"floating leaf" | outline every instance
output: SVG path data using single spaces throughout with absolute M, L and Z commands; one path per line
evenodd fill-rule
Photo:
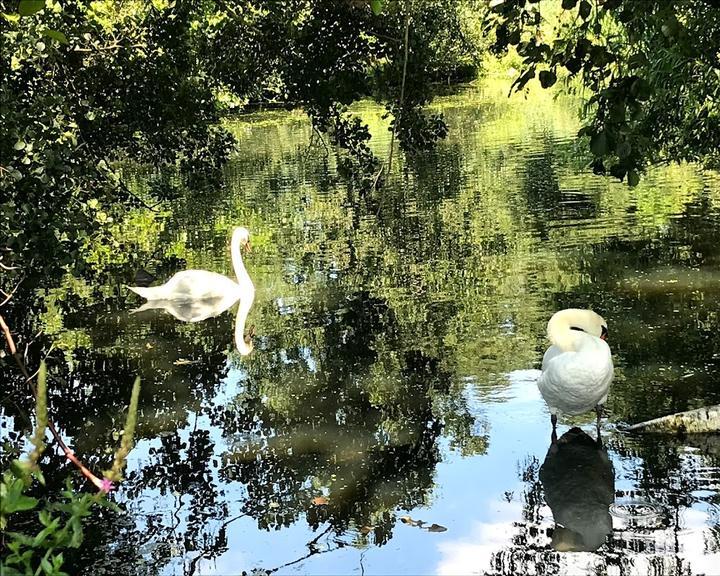
M 406 515 L 407 516 L 404 516 L 400 517 L 401 522 L 414 526 L 418 527 L 422 527 L 422 525 L 426 523 L 424 521 L 416 520 L 411 517 Z
M 382 9 L 382 0 L 370 0 L 370 5 L 372 10 L 375 15 L 379 15 L 381 13 Z
M 18 13 L 22 16 L 29 16 L 43 9 L 45 5 L 45 0 L 20 0 L 18 7 Z
M 313 497 L 312 503 L 313 505 L 320 506 L 328 505 L 329 503 L 329 499 L 323 496 L 319 496 L 314 498 Z

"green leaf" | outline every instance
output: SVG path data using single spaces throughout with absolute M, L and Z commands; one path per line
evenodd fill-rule
M 631 154 L 632 150 L 631 145 L 627 142 L 623 142 L 618 145 L 616 150 L 618 157 L 622 159 L 627 157 Z
M 54 30 L 49 29 L 45 29 L 42 33 L 47 37 L 51 39 L 56 41 L 61 44 L 69 44 L 68 40 L 64 33 Z
M 18 13 L 22 16 L 29 16 L 43 9 L 45 5 L 45 0 L 20 0 L 18 7 Z
M 35 498 L 21 495 L 14 501 L 14 506 L 12 511 L 21 511 L 30 510 L 36 507 L 39 501 Z
M 382 10 L 383 5 L 382 4 L 382 0 L 370 0 L 370 5 L 373 12 L 376 16 L 380 14 Z
M 34 539 L 22 533 L 9 531 L 5 534 L 13 539 L 12 540 L 21 544 L 24 546 L 28 546 L 32 547 Z
M 634 187 L 638 185 L 640 180 L 640 178 L 639 174 L 636 170 L 632 169 L 627 173 L 628 184 L 630 187 Z
M 543 70 L 539 73 L 538 77 L 541 85 L 544 88 L 548 88 L 555 84 L 557 79 L 556 74 L 552 71 Z
M 598 157 L 604 156 L 607 152 L 607 136 L 604 131 L 596 133 L 591 139 L 590 144 L 591 151 L 594 155 Z

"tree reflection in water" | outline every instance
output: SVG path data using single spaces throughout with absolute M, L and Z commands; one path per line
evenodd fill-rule
M 128 514 L 105 513 L 88 531 L 83 549 L 70 554 L 70 573 L 147 574 L 200 571 L 201 558 L 233 557 L 233 536 L 263 538 L 264 530 L 280 532 L 288 567 L 304 556 L 350 547 L 379 546 L 377 572 L 398 554 L 387 544 L 404 509 L 433 506 L 439 513 L 457 509 L 454 497 L 443 493 L 441 457 L 469 481 L 484 477 L 475 493 L 489 498 L 515 489 L 494 479 L 521 459 L 524 490 L 507 531 L 494 535 L 494 563 L 476 569 L 500 574 L 569 572 L 581 559 L 598 572 L 669 574 L 705 570 L 718 548 L 717 489 L 720 479 L 712 446 L 630 438 L 608 431 L 608 453 L 615 466 L 617 499 L 632 497 L 658 503 L 664 511 L 654 526 L 619 526 L 596 552 L 560 553 L 552 547 L 555 526 L 572 492 L 556 488 L 583 475 L 565 477 L 564 450 L 541 464 L 547 446 L 526 452 L 525 441 L 536 432 L 521 416 L 541 414 L 542 404 L 517 407 L 504 382 L 507 372 L 539 363 L 548 312 L 578 304 L 608 312 L 618 372 L 608 407 L 614 421 L 634 421 L 718 401 L 720 299 L 716 298 L 720 257 L 717 181 L 690 166 L 652 173 L 631 191 L 581 172 L 585 161 L 574 151 L 572 107 L 546 100 L 540 105 L 509 101 L 503 98 L 488 104 L 475 95 L 448 98 L 448 117 L 457 128 L 437 151 L 408 158 L 380 195 L 366 202 L 338 181 L 330 159 L 314 159 L 303 150 L 310 130 L 290 114 L 237 125 L 241 151 L 214 192 L 187 189 L 168 220 L 132 213 L 117 231 L 125 252 L 113 255 L 91 245 L 93 263 L 112 262 L 97 278 L 68 278 L 45 294 L 39 307 L 33 294 L 17 293 L 6 313 L 24 348 L 41 328 L 46 335 L 28 347 L 28 364 L 35 367 L 51 345 L 51 410 L 65 434 L 93 468 L 106 469 L 134 375 L 143 379 L 138 436 L 128 479 L 116 497 Z M 224 272 L 228 228 L 239 218 L 259 234 L 249 264 L 259 289 L 250 320 L 257 328 L 254 353 L 241 357 L 232 349 L 233 315 L 226 313 L 196 324 L 184 324 L 165 314 L 128 315 L 134 304 L 119 287 L 142 264 L 160 278 L 193 265 Z M 20 375 L 8 369 L 3 416 L 11 421 L 13 443 L 26 431 L 32 406 Z M 509 466 L 496 464 L 485 424 L 504 410 L 514 426 Z M 607 527 L 607 517 L 599 513 L 597 534 L 574 528 L 573 547 L 595 547 Z M 46 455 L 48 490 L 59 490 L 68 471 L 58 456 Z M 457 538 L 461 523 L 475 512 L 466 503 L 437 540 Z M 303 550 L 291 549 L 290 540 L 307 526 Z M 592 505 L 606 502 L 608 484 L 596 489 Z M 599 451 L 585 464 L 596 471 L 604 465 Z M 148 176 L 140 171 L 130 183 L 143 190 Z M 257 562 L 269 570 L 279 567 L 265 556 Z M 418 556 L 432 548 L 416 538 Z M 542 120 L 527 115 L 530 108 L 543 110 Z M 386 132 L 379 113 L 373 131 Z M 496 446 L 508 445 L 495 429 Z

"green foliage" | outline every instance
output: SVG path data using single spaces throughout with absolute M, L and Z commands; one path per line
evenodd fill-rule
M 369 182 L 379 165 L 370 149 L 368 128 L 348 112 L 348 105 L 370 94 L 388 103 L 400 144 L 407 151 L 428 149 L 448 131 L 440 115 L 428 116 L 422 110 L 434 93 L 433 82 L 472 78 L 478 68 L 481 41 L 477 31 L 479 0 L 415 2 L 328 2 L 256 0 L 250 3 L 153 1 L 147 2 L 24 0 L 2 15 L 0 62 L 0 122 L 5 130 L 0 143 L 0 254 L 4 265 L 19 268 L 4 277 L 7 292 L 21 275 L 51 283 L 67 270 L 78 274 L 88 269 L 88 256 L 99 244 L 113 251 L 122 251 L 109 230 L 130 206 L 175 196 L 172 169 L 195 178 L 216 173 L 233 147 L 232 137 L 218 125 L 222 102 L 275 102 L 304 108 L 320 131 L 328 133 L 331 142 L 346 151 L 341 161 L 347 172 Z M 128 158 L 160 168 L 158 180 L 142 199 L 128 189 L 117 172 L 118 163 Z M 409 17 L 409 58 L 405 61 L 402 33 Z M 407 64 L 405 99 L 398 106 L 403 65 Z
M 720 65 L 717 59 L 717 47 L 720 40 L 720 10 L 702 0 L 581 0 L 563 0 L 559 16 L 552 5 L 522 0 L 496 2 L 488 19 L 487 31 L 495 34 L 495 49 L 502 52 L 512 46 L 523 59 L 523 71 L 514 84 L 520 90 L 538 73 L 543 88 L 552 87 L 558 74 L 563 73 L 575 80 L 568 86 L 582 85 L 590 94 L 585 107 L 586 124 L 579 133 L 588 137 L 595 173 L 609 173 L 635 187 L 639 181 L 639 174 L 647 164 L 675 161 L 703 161 L 711 165 L 718 165 L 720 144 L 720 113 L 716 103 L 720 92 Z M 552 37 L 544 34 L 549 16 L 554 27 Z
M 201 56 L 210 75 L 241 100 L 274 102 L 303 108 L 311 117 L 316 128 L 329 135 L 331 142 L 347 152 L 341 162 L 348 173 L 372 178 L 378 163 L 370 151 L 368 128 L 348 113 L 348 105 L 370 95 L 385 103 L 398 126 L 396 132 L 402 147 L 408 151 L 429 149 L 447 132 L 441 116 L 427 116 L 422 109 L 437 91 L 433 83 L 472 79 L 477 74 L 483 42 L 473 25 L 484 11 L 484 4 L 476 0 L 368 2 L 313 2 L 294 0 L 281 3 L 257 1 L 250 3 L 254 9 L 229 8 L 221 4 L 210 14 Z M 400 88 L 405 64 L 407 68 L 405 97 L 399 110 Z M 408 59 L 405 63 L 404 29 L 409 18 L 410 24 Z
M 48 420 L 47 407 L 46 366 L 42 361 L 38 375 L 38 384 L 36 390 L 36 427 L 31 441 L 34 446 L 26 461 L 15 460 L 4 473 L 0 482 L 0 529 L 4 532 L 7 551 L 0 564 L 2 575 L 27 574 L 54 576 L 65 576 L 63 550 L 67 548 L 77 548 L 84 542 L 83 521 L 92 514 L 95 506 L 114 507 L 104 498 L 112 487 L 110 480 L 120 481 L 128 453 L 132 447 L 137 413 L 140 379 L 135 379 L 121 446 L 117 451 L 112 468 L 101 489 L 93 494 L 76 492 L 69 477 L 58 500 L 44 502 L 28 493 L 34 492 L 38 485 L 45 486 L 44 477 L 37 465 L 44 449 L 44 438 Z M 30 511 L 37 511 L 38 526 L 33 524 L 29 515 Z
M 0 123 L 4 128 L 0 146 L 0 253 L 6 266 L 17 266 L 20 270 L 4 276 L 8 283 L 21 275 L 52 280 L 65 270 L 82 271 L 86 253 L 94 243 L 113 244 L 107 228 L 129 205 L 140 204 L 119 179 L 113 163 L 127 157 L 157 165 L 170 165 L 196 171 L 205 166 L 217 167 L 231 149 L 231 137 L 216 125 L 218 117 L 213 95 L 196 63 L 192 11 L 159 3 L 124 3 L 49 0 L 45 2 L 19 2 L 17 13 L 3 13 L 0 44 Z
M 101 494 L 75 493 L 69 479 L 60 500 L 46 505 L 38 511 L 37 518 L 42 528 L 33 536 L 10 530 L 6 531 L 6 543 L 8 554 L 4 557 L 0 566 L 3 574 L 40 574 L 62 576 L 66 574 L 62 569 L 64 561 L 62 550 L 66 548 L 78 548 L 83 540 L 82 520 L 89 516 L 95 505 L 108 505 Z M 24 495 L 30 485 L 29 477 L 6 471 L 0 483 L 0 493 L 3 499 L 0 508 L 0 522 L 5 530 L 11 515 L 37 509 L 40 503 L 38 499 Z

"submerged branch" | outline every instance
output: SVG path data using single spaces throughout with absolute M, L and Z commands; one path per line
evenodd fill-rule
M 627 427 L 626 431 L 673 433 L 707 433 L 720 431 L 720 405 L 713 405 L 693 410 L 673 414 L 643 422 Z

